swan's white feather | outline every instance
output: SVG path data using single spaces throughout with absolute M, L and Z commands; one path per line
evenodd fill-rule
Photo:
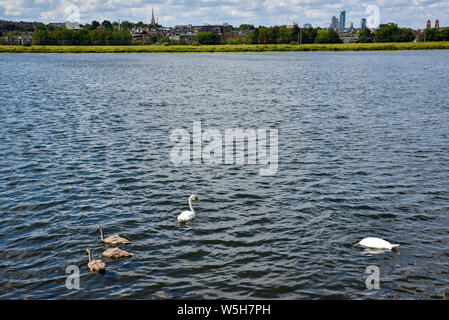
M 358 244 L 362 246 L 367 248 L 382 249 L 386 249 L 390 250 L 394 248 L 395 247 L 399 246 L 399 244 L 390 244 L 389 242 L 379 238 L 369 237 L 361 240 Z

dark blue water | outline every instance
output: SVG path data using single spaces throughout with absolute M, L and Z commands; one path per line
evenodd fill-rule
M 449 52 L 443 51 L 403 52 L 324 53 L 81 55 L 0 55 L 0 298 L 71 299 L 247 298 L 302 299 L 306 298 L 441 299 L 449 297 L 449 90 Z M 202 121 L 203 128 L 273 128 L 279 131 L 279 168 L 274 176 L 260 176 L 258 165 L 202 165 L 173 166 L 169 155 L 173 145 L 169 138 L 173 129 L 184 128 L 191 132 L 193 120 Z M 108 260 L 105 274 L 88 273 L 85 249 L 89 246 L 97 259 L 105 248 L 95 230 L 102 223 L 106 235 L 119 234 L 134 242 L 122 248 L 135 254 L 133 258 L 114 262 Z M 367 236 L 376 236 L 401 245 L 396 252 L 374 253 L 352 245 Z M 187 199 L 194 192 L 200 199 L 195 220 L 180 227 L 175 216 L 188 208 Z M 69 290 L 65 286 L 67 265 L 80 267 L 80 290 Z M 380 289 L 368 290 L 365 284 L 367 265 L 380 267 Z

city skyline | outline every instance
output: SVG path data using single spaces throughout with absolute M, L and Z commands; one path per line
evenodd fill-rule
M 354 26 L 358 26 L 362 18 L 366 18 L 370 15 L 366 10 L 368 5 L 378 6 L 380 11 L 380 23 L 394 22 L 403 27 L 417 28 L 424 28 L 427 20 L 439 20 L 441 26 L 449 25 L 449 6 L 447 2 L 435 0 L 415 0 L 411 1 L 397 0 L 384 1 L 380 0 L 367 3 L 351 0 L 346 0 L 335 3 L 331 1 L 287 0 L 282 2 L 257 0 L 235 1 L 198 0 L 190 1 L 173 0 L 169 1 L 121 0 L 108 1 L 104 0 L 63 0 L 55 8 L 53 0 L 20 0 L 13 2 L 6 0 L 0 0 L 0 20 L 25 21 L 40 21 L 45 23 L 66 21 L 78 13 L 80 23 L 87 23 L 93 20 L 127 21 L 150 23 L 152 16 L 152 9 L 160 24 L 167 26 L 171 26 L 183 24 L 218 24 L 227 23 L 233 25 L 247 24 L 262 25 L 276 25 L 289 24 L 295 22 L 301 25 L 308 23 L 315 27 L 330 23 L 332 16 L 339 18 L 340 12 L 346 11 L 346 22 L 353 22 Z

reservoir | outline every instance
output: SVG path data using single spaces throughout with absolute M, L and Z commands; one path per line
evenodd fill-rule
M 328 299 L 445 299 L 449 298 L 449 53 L 437 51 L 420 51 L 297 53 L 123 54 L 52 54 L 0 55 L 0 286 L 0 299 Z M 261 176 L 259 164 L 206 163 L 194 161 L 175 166 L 170 156 L 174 143 L 169 137 L 176 129 L 191 133 L 194 122 L 223 133 L 229 128 L 276 130 L 278 159 L 275 173 Z M 101 223 L 106 236 L 118 234 L 133 242 L 121 247 L 135 256 L 114 262 L 104 258 L 108 268 L 105 274 L 88 272 L 86 248 L 90 247 L 96 260 L 106 248 L 95 229 Z M 400 245 L 396 251 L 373 252 L 353 245 L 366 237 L 378 237 Z M 195 220 L 179 226 L 176 217 L 189 207 L 189 195 L 198 195 Z M 67 266 L 79 267 L 80 290 L 66 288 Z M 379 289 L 369 289 L 366 284 L 368 266 L 379 267 Z

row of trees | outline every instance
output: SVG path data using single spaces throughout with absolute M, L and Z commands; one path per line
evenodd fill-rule
M 393 25 L 380 25 L 377 31 L 373 33 L 368 29 L 366 29 L 359 31 L 359 36 L 357 42 L 363 43 L 382 42 L 410 42 L 415 40 L 415 36 L 413 30 L 408 28 L 398 28 L 397 25 L 391 24 Z M 420 41 L 449 41 L 449 28 L 445 28 L 443 29 L 426 29 L 421 32 L 418 39 Z
M 419 36 L 419 41 L 449 41 L 449 28 L 445 28 L 443 29 L 427 29 L 423 30 Z
M 414 34 L 412 29 L 407 28 L 398 28 L 396 24 L 391 24 L 389 25 L 380 25 L 378 30 L 374 34 L 374 38 L 375 42 L 385 43 L 386 42 L 412 42 L 415 38 Z
M 290 29 L 283 26 L 266 27 L 260 26 L 257 28 L 251 25 L 241 25 L 239 29 L 244 30 L 249 30 L 252 32 L 245 36 L 241 36 L 234 39 L 229 39 L 226 43 L 235 44 L 247 44 L 278 43 L 282 44 L 296 42 L 300 42 L 305 44 L 312 43 L 340 43 L 342 42 L 336 31 L 332 30 L 327 30 L 319 28 L 315 28 L 299 29 L 297 25 Z M 357 31 L 358 35 L 358 43 L 366 43 L 405 42 L 411 42 L 415 40 L 414 30 L 407 28 L 400 28 L 394 24 L 384 24 L 379 26 L 379 29 L 374 33 L 367 29 Z M 449 28 L 443 29 L 427 29 L 420 34 L 419 41 L 449 41 Z
M 161 25 L 156 24 L 152 25 L 150 24 L 146 24 L 142 22 L 134 23 L 128 21 L 124 21 L 120 23 L 116 21 L 112 22 L 108 20 L 104 20 L 101 23 L 95 20 L 90 23 L 87 23 L 80 26 L 82 30 L 97 30 L 100 26 L 105 29 L 111 31 L 116 29 L 125 30 L 130 30 L 136 27 L 140 28 L 149 27 L 161 27 Z M 52 24 L 41 24 L 32 29 L 28 28 L 20 31 L 32 31 L 37 30 L 54 31 L 61 28 Z
M 220 43 L 220 39 L 218 35 L 212 32 L 200 32 L 195 36 L 194 41 L 195 43 L 202 44 L 211 44 L 211 45 Z
M 240 30 L 250 30 L 251 32 L 244 36 L 239 36 L 234 39 L 230 39 L 226 42 L 229 44 L 278 44 L 301 43 L 307 44 L 308 43 L 340 43 L 342 42 L 337 33 L 333 30 L 328 30 L 317 28 L 311 28 L 301 29 L 296 25 L 291 28 L 287 28 L 286 26 L 278 26 L 268 27 L 260 26 L 255 28 L 249 24 L 247 29 L 242 29 L 241 25 Z
M 137 28 L 158 27 L 163 27 L 160 25 L 155 23 L 154 25 L 150 24 L 146 24 L 142 22 L 134 23 L 128 21 L 124 21 L 120 23 L 115 21 L 111 23 L 109 20 L 104 20 L 101 24 L 97 21 L 93 20 L 91 24 L 87 24 L 83 25 L 83 28 L 89 30 L 93 30 L 97 29 L 100 25 L 106 29 L 113 30 L 113 29 L 130 30 L 133 28 Z
M 53 31 L 41 30 L 36 30 L 33 35 L 33 39 L 32 43 L 35 45 L 131 45 L 132 39 L 130 32 L 126 30 L 112 30 L 108 29 L 100 30 L 90 30 L 83 29 L 79 30 L 61 29 L 57 29 Z
M 45 26 L 43 23 L 37 22 L 23 22 L 5 21 L 1 21 L 0 19 L 0 28 L 4 35 L 5 34 L 11 31 L 15 31 L 16 30 L 20 32 L 32 32 L 36 29 L 34 28 Z
M 408 28 L 398 28 L 397 25 L 380 25 L 379 29 L 373 33 L 368 29 L 366 28 L 362 30 L 358 31 L 358 43 L 371 43 L 378 42 L 376 43 L 397 42 L 412 42 L 415 38 L 414 34 L 412 30 Z
M 103 22 L 93 21 L 89 24 L 82 25 L 80 30 L 72 30 L 61 28 L 53 24 L 33 24 L 22 26 L 22 31 L 31 31 L 30 28 L 34 27 L 33 44 L 39 45 L 128 45 L 132 43 L 132 37 L 129 30 L 136 27 L 150 27 L 151 25 L 142 22 L 134 23 L 126 21 L 121 22 L 120 27 L 118 22 L 111 22 L 105 19 Z M 284 26 L 275 26 L 269 27 L 261 26 L 257 27 L 249 24 L 242 24 L 235 30 L 246 31 L 246 35 L 226 39 L 224 43 L 231 44 L 282 44 L 301 43 L 305 44 L 316 43 L 342 43 L 337 31 L 318 28 L 300 28 L 296 25 L 291 28 Z M 400 28 L 393 24 L 380 25 L 378 30 L 372 32 L 368 29 L 358 30 L 358 42 L 362 43 L 379 42 L 410 42 L 415 40 L 414 30 L 407 28 Z M 449 41 L 449 28 L 442 29 L 426 29 L 420 34 L 419 41 Z M 217 34 L 210 32 L 201 32 L 195 36 L 194 44 L 220 44 L 220 39 Z M 186 44 L 185 38 L 175 42 L 169 40 L 166 36 L 159 34 L 146 39 L 144 44 L 167 43 Z M 19 30 L 0 32 L 0 41 L 6 42 L 7 38 L 19 33 Z M 155 28 L 161 25 L 154 25 Z

